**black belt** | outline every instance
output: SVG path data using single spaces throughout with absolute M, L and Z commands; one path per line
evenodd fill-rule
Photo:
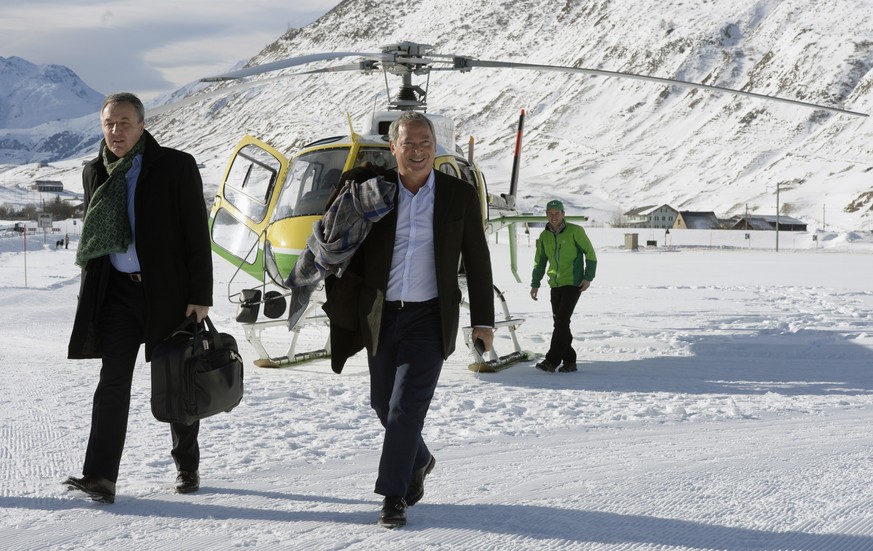
M 392 311 L 400 311 L 411 307 L 435 304 L 438 302 L 438 297 L 426 301 L 414 302 L 398 300 L 399 301 L 384 301 L 384 309 Z
M 132 272 L 134 273 L 122 272 L 117 270 L 113 270 L 118 274 L 125 279 L 129 279 L 131 282 L 140 283 L 142 282 L 142 277 L 141 272 Z

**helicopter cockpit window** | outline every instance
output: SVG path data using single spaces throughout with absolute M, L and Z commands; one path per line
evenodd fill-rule
M 293 216 L 320 215 L 324 213 L 327 200 L 335 186 L 339 183 L 349 152 L 348 147 L 342 148 L 324 149 L 303 153 L 293 160 L 287 181 L 282 190 L 277 203 L 273 221 Z
M 228 172 L 224 187 L 224 198 L 251 220 L 257 222 L 262 221 L 267 211 L 267 205 L 281 165 L 280 161 L 264 150 L 254 145 L 247 145 L 237 153 Z
M 396 169 L 396 160 L 388 148 L 361 148 L 358 152 L 354 165 L 355 167 L 364 165 L 368 163 L 379 168 L 389 170 Z

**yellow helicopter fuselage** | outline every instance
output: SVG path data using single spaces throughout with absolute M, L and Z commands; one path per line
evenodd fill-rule
M 210 216 L 210 229 L 214 252 L 256 279 L 265 280 L 265 273 L 273 283 L 282 286 L 304 248 L 316 222 L 320 220 L 326 209 L 327 200 L 337 185 L 343 172 L 367 163 L 388 169 L 397 166 L 389 148 L 386 121 L 374 119 L 373 129 L 362 135 L 352 132 L 348 135 L 323 139 L 309 144 L 291 157 L 287 157 L 270 145 L 251 136 L 245 136 L 234 149 L 215 197 Z M 467 181 L 478 190 L 482 207 L 483 224 L 487 219 L 487 188 L 482 174 L 453 143 L 447 144 L 453 130 L 450 119 L 428 114 L 434 121 L 438 136 L 434 168 Z M 388 112 L 383 118 L 387 120 L 397 115 Z

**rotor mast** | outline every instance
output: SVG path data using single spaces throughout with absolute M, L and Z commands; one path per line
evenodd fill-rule
M 414 84 L 412 80 L 412 75 L 426 75 L 429 84 L 430 68 L 434 61 L 424 56 L 434 48 L 430 45 L 415 43 L 407 41 L 383 46 L 382 51 L 385 57 L 382 61 L 382 70 L 401 77 L 402 82 L 394 98 L 389 100 L 388 110 L 407 110 L 426 111 L 427 105 L 426 101 L 427 89 Z
M 405 73 L 401 75 L 402 79 L 402 83 L 397 93 L 394 98 L 389 101 L 388 110 L 415 110 L 426 111 L 426 100 L 427 92 L 419 86 L 412 83 L 412 73 Z

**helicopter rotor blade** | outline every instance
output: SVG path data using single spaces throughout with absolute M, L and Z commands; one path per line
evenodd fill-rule
M 326 53 L 312 54 L 290 58 L 261 65 L 254 66 L 214 76 L 201 79 L 201 82 L 217 82 L 238 79 L 314 62 L 319 61 L 336 59 L 344 57 L 357 56 L 380 60 L 386 55 L 382 53 L 340 52 L 328 52 Z
M 681 80 L 626 72 L 578 67 L 489 60 L 481 60 L 466 56 L 431 53 L 432 46 L 408 42 L 384 46 L 381 52 L 325 52 L 294 57 L 201 79 L 201 82 L 220 82 L 240 79 L 310 63 L 353 56 L 360 57 L 359 62 L 280 75 L 272 78 L 244 82 L 235 86 L 223 87 L 170 104 L 150 110 L 147 116 L 153 116 L 218 95 L 267 83 L 279 78 L 349 71 L 360 71 L 365 74 L 380 70 L 407 78 L 412 74 L 424 74 L 434 71 L 456 71 L 467 72 L 475 68 L 502 68 L 571 73 L 639 80 L 674 86 L 698 89 L 777 102 L 835 113 L 861 117 L 870 116 L 865 113 L 776 96 Z
M 335 66 L 319 69 L 284 74 L 262 79 L 245 81 L 227 86 L 216 88 L 207 92 L 192 95 L 187 98 L 146 110 L 146 118 L 157 116 L 168 112 L 218 96 L 226 95 L 231 93 L 265 85 L 275 81 L 302 75 L 318 74 L 349 71 L 359 71 L 367 73 L 378 69 L 376 62 L 369 60 L 363 60 L 357 63 Z
M 361 62 L 343 65 L 334 66 L 318 69 L 288 73 L 276 78 L 282 78 L 303 75 L 319 74 L 350 71 L 359 71 L 368 73 L 379 69 L 376 63 L 370 60 L 362 60 Z
M 213 97 L 226 95 L 234 92 L 265 85 L 273 81 L 283 78 L 289 75 L 283 75 L 274 77 L 263 79 L 242 82 L 228 86 L 219 87 L 204 93 L 197 93 L 181 100 L 172 102 L 146 110 L 145 117 L 148 118 L 164 114 L 182 107 L 204 101 Z
M 834 113 L 863 117 L 868 117 L 868 114 L 812 103 L 775 96 L 712 85 L 703 84 L 680 80 L 615 71 L 575 67 L 509 62 L 481 60 L 456 56 L 454 70 L 468 71 L 473 67 L 496 68 L 509 68 L 544 71 L 588 74 L 592 75 L 633 79 L 707 90 L 773 101 L 815 109 L 819 109 Z

